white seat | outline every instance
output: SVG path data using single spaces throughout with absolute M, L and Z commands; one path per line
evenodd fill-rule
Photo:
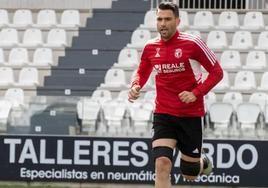
M 149 126 L 152 120 L 152 114 L 154 106 L 152 103 L 147 101 L 148 102 L 135 101 L 135 103 L 140 103 L 140 105 L 135 104 L 129 106 L 130 108 L 132 124 L 134 129 L 133 132 L 137 134 L 144 135 L 148 135 L 149 131 Z
M 56 15 L 55 10 L 47 9 L 43 9 L 38 12 L 37 19 L 37 24 L 34 24 L 35 27 L 42 28 L 47 28 L 56 27 L 57 23 Z
M 255 103 L 259 105 L 260 106 L 262 111 L 264 112 L 265 105 L 268 104 L 268 94 L 263 92 L 255 92 L 251 94 L 249 98 L 249 102 L 251 103 Z
M 135 29 L 137 30 L 133 31 L 131 38 L 131 42 L 132 43 L 128 44 L 128 47 L 136 48 L 140 48 L 140 49 L 144 47 L 145 43 L 150 39 L 151 39 L 151 34 L 149 30 L 143 29 Z
M 227 71 L 224 70 L 223 73 L 223 77 L 221 81 L 215 86 L 214 87 L 212 90 L 215 92 L 216 91 L 224 91 L 229 89 L 230 87 L 229 75 Z
M 17 66 L 21 67 L 24 66 L 29 63 L 29 61 L 28 50 L 25 48 L 12 48 L 9 54 L 9 66 Z
M 16 86 L 23 88 L 24 87 L 34 87 L 38 85 L 39 85 L 39 77 L 38 70 L 36 68 L 32 67 L 25 67 L 21 69 L 19 73 L 18 83 L 16 83 Z
M 249 69 L 254 71 L 255 70 L 262 70 L 266 68 L 267 66 L 266 59 L 266 55 L 264 51 L 250 51 L 247 56 L 245 65 L 242 67 L 245 69 Z
M 47 39 L 47 43 L 44 44 L 45 47 L 58 48 L 67 46 L 67 35 L 65 30 L 63 29 L 51 29 L 48 33 Z
M 151 10 L 147 11 L 144 17 L 144 23 L 139 26 L 142 28 L 143 28 L 151 30 L 156 30 L 157 19 L 156 12 L 155 10 Z
M 3 132 L 1 131 L 6 131 L 7 127 L 7 123 L 10 113 L 12 105 L 10 101 L 3 99 L 1 99 L 0 102 L 0 131 Z
M 0 9 L 0 28 L 6 27 L 10 24 L 9 23 L 8 11 L 4 9 Z
M 116 100 L 128 102 L 128 94 L 129 90 L 121 90 L 118 94 L 116 98 Z
M 235 50 L 226 50 L 221 54 L 220 63 L 221 65 L 224 70 L 238 70 L 240 69 L 242 65 L 241 64 L 240 52 Z
M 254 103 L 251 103 L 245 102 L 240 104 L 239 104 L 236 111 L 237 113 L 237 118 L 240 128 L 241 131 L 243 135 L 249 135 L 254 137 L 255 136 L 256 124 L 257 126 L 259 116 L 261 112 L 261 109 L 259 105 Z
M 264 116 L 264 120 L 266 127 L 268 124 L 268 104 L 265 105 Z
M 24 93 L 23 89 L 19 88 L 10 88 L 6 90 L 4 97 L 4 99 L 9 100 L 11 102 L 13 110 L 14 109 L 19 109 L 23 107 L 25 107 L 25 102 Z
M 76 28 L 80 26 L 81 25 L 80 20 L 80 14 L 78 10 L 64 10 L 62 14 L 61 15 L 61 19 L 60 24 L 57 25 L 57 27 L 68 29 Z
M 232 104 L 233 108 L 233 109 L 237 109 L 237 106 L 241 103 L 243 102 L 243 95 L 239 92 L 226 92 L 223 97 L 222 102 L 227 103 L 228 103 Z
M 12 28 L 5 28 L 1 30 L 0 35 L 0 47 L 10 48 L 13 47 L 17 46 L 19 42 L 18 31 L 16 29 Z
M 126 109 L 127 107 L 125 102 L 116 100 L 112 100 L 110 101 L 106 101 L 103 105 L 104 118 L 108 127 L 108 130 L 116 128 L 118 130 L 114 130 L 117 132 L 121 132 L 120 130 L 122 127 L 123 120 L 126 113 Z
M 204 96 L 205 111 L 208 112 L 211 105 L 211 104 L 216 102 L 217 101 L 217 97 L 215 93 L 211 91 Z
M 43 41 L 42 32 L 40 29 L 34 28 L 28 28 L 30 29 L 26 29 L 24 33 L 22 43 L 20 45 L 21 47 L 25 47 L 29 48 L 32 47 L 37 48 L 35 47 L 41 46 L 43 45 Z
M 255 77 L 254 72 L 250 71 L 238 71 L 235 76 L 234 85 L 231 89 L 241 91 L 250 91 L 256 89 L 256 81 Z
M 257 89 L 261 91 L 268 91 L 268 72 L 264 72 L 261 78 L 260 85 Z
M 102 88 L 117 88 L 121 90 L 122 88 L 126 88 L 126 76 L 124 70 L 120 69 L 112 68 L 114 69 L 109 69 L 106 74 L 104 79 L 104 83 L 103 83 L 99 86 Z
M 260 50 L 268 50 L 268 31 L 262 31 L 259 35 L 258 37 L 257 44 L 255 47 L 255 49 Z
M 0 67 L 0 73 L 1 77 L 0 82 L 0 87 L 6 86 L 10 86 L 9 87 L 13 85 L 15 81 L 14 80 L 14 73 L 12 68 L 8 67 Z
M 216 103 L 212 103 L 209 110 L 209 114 L 210 120 L 212 124 L 213 130 L 213 134 L 214 132 L 215 136 L 229 136 L 231 131 L 232 124 L 232 120 L 233 108 L 232 104 L 221 102 L 214 102 Z
M 226 34 L 224 31 L 212 30 L 214 31 L 210 31 L 207 38 L 207 43 L 208 47 L 215 50 L 222 49 L 226 49 L 228 45 L 227 43 L 227 39 Z
M 154 103 L 156 96 L 156 90 L 149 90 L 151 91 L 146 91 L 144 95 L 144 100 L 147 101 L 151 101 L 149 102 Z
M 33 56 L 33 60 L 32 65 L 35 66 L 49 66 L 53 65 L 53 56 L 52 49 L 48 48 L 37 48 L 34 52 Z
M 0 65 L 5 63 L 5 59 L 4 52 L 2 48 L 0 48 Z
M 194 14 L 193 26 L 191 26 L 191 28 L 201 30 L 208 30 L 213 28 L 214 26 L 214 20 L 213 15 L 211 11 L 207 11 L 203 10 L 205 11 L 201 10 L 203 11 L 197 11 L 195 15 Z
M 262 12 L 252 11 L 250 12 L 246 12 L 244 17 L 243 24 L 241 27 L 241 29 L 248 30 L 249 32 L 249 30 L 253 31 L 260 30 L 264 29 L 264 20 Z
M 102 103 L 112 100 L 112 95 L 110 90 L 100 89 L 96 90 L 92 93 L 91 99 L 98 101 L 100 104 L 104 104 Z
M 148 90 L 150 90 L 155 89 L 154 78 L 154 72 L 152 72 L 152 73 L 149 77 L 146 83 L 144 84 L 143 89 Z M 131 81 L 135 79 L 136 74 L 137 70 L 134 70 L 132 73 L 131 77 Z M 130 87 L 131 87 L 130 83 L 129 86 Z
M 82 132 L 95 132 L 97 129 L 97 122 L 100 118 L 101 105 L 96 101 L 88 98 L 83 98 L 79 100 L 77 104 L 77 109 L 78 117 L 81 121 L 82 119 Z
M 32 14 L 31 10 L 27 9 L 18 9 L 20 10 L 16 10 L 13 17 L 13 23 L 8 25 L 11 27 L 18 28 L 26 29 L 25 28 L 32 26 L 33 23 Z
M 201 36 L 201 32 L 198 30 L 187 30 L 184 32 L 192 35 L 197 36 L 201 38 L 203 38 Z
M 239 21 L 237 12 L 233 11 L 224 11 L 220 13 L 218 22 L 218 26 L 216 28 L 221 30 L 228 31 L 234 31 L 239 28 Z
M 129 49 L 125 48 L 121 50 L 118 57 L 118 62 L 114 64 L 115 67 L 120 68 L 135 68 L 139 63 L 139 55 L 137 50 L 135 49 Z
M 251 33 L 248 31 L 236 31 L 233 36 L 232 39 L 232 45 L 229 47 L 232 49 L 249 50 L 247 49 L 253 48 L 253 41 Z
M 189 28 L 190 25 L 189 20 L 188 12 L 183 10 L 180 10 L 179 14 L 180 20 L 180 24 L 178 25 L 178 29 L 182 31 L 183 31 Z

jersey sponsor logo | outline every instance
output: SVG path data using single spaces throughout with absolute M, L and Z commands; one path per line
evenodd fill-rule
M 154 67 L 158 74 L 159 73 L 165 73 L 163 74 L 170 73 L 181 72 L 185 71 L 185 67 L 184 62 L 180 62 L 182 63 L 174 63 L 162 64 L 158 64 L 154 65 Z
M 179 48 L 175 50 L 174 56 L 179 59 L 181 56 L 182 58 L 182 50 Z
M 156 48 L 156 52 L 155 57 L 160 57 L 160 48 Z

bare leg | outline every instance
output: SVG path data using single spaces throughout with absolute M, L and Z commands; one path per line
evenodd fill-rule
M 172 167 L 172 162 L 168 157 L 162 156 L 164 157 L 160 157 L 155 160 L 155 171 L 156 175 L 155 184 L 155 188 L 171 188 L 170 174 Z M 152 143 L 153 147 L 164 146 L 170 147 L 170 148 L 174 149 L 176 145 L 176 140 L 172 139 L 157 139 Z

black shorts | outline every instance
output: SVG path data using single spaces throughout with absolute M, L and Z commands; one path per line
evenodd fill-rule
M 202 117 L 178 117 L 166 114 L 154 113 L 153 128 L 153 141 L 157 139 L 164 138 L 169 138 L 177 140 L 177 148 L 184 154 L 188 156 L 196 158 L 201 156 L 202 142 Z

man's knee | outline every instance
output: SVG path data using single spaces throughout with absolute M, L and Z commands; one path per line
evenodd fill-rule
M 183 176 L 187 179 L 193 180 L 194 179 L 200 174 L 201 164 L 200 166 L 200 161 L 196 162 L 192 162 L 186 161 L 182 159 L 181 160 L 180 168 Z
M 171 163 L 173 159 L 173 149 L 169 147 L 165 146 L 158 146 L 156 148 L 155 146 L 152 150 L 152 153 L 154 161 L 156 161 L 156 159 L 161 157 L 162 158 L 164 157 L 170 160 Z

